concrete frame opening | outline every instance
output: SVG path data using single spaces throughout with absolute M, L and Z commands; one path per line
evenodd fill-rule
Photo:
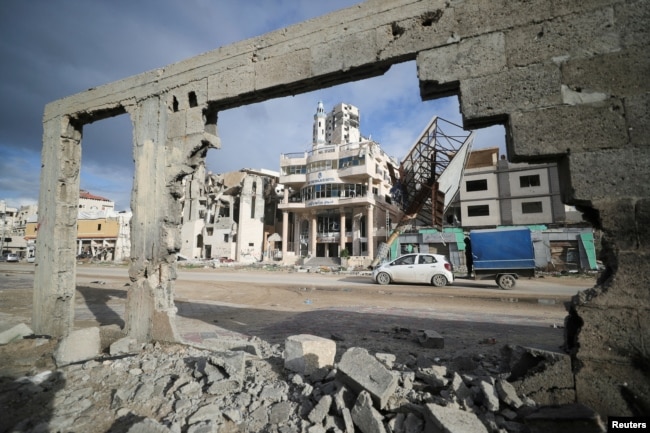
M 436 4 L 403 0 L 386 5 L 371 0 L 363 4 L 108 85 L 101 86 L 47 105 L 44 117 L 43 167 L 39 203 L 39 244 L 34 291 L 34 331 L 61 337 L 71 330 L 76 208 L 82 127 L 88 122 L 128 111 L 134 125 L 135 167 L 131 279 L 127 313 L 127 332 L 139 340 L 178 340 L 173 324 L 173 258 L 177 249 L 179 180 L 203 158 L 206 148 L 218 146 L 215 113 L 249 103 L 299 93 L 383 74 L 393 64 L 416 59 L 423 100 L 459 91 L 465 128 L 505 122 L 509 156 L 513 161 L 560 160 L 564 203 L 578 205 L 593 226 L 603 230 L 607 271 L 597 286 L 576 296 L 570 308 L 574 323 L 580 324 L 572 354 L 576 399 L 603 413 L 633 414 L 650 406 L 650 381 L 643 367 L 650 363 L 646 348 L 650 328 L 647 290 L 650 259 L 646 240 L 650 217 L 647 110 L 650 86 L 647 82 L 647 32 L 645 22 L 650 6 L 644 1 L 552 4 L 547 2 L 494 4 L 467 2 Z M 192 90 L 196 96 L 196 106 L 186 98 Z M 178 111 L 169 108 L 177 97 Z

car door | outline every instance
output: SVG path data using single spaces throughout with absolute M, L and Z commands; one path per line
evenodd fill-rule
M 415 276 L 415 272 L 416 254 L 409 254 L 401 257 L 395 260 L 391 266 L 390 270 L 393 282 L 414 282 L 416 277 Z
M 434 255 L 428 254 L 419 254 L 418 257 L 417 264 L 415 267 L 415 271 L 417 278 L 417 283 L 425 283 L 430 284 L 432 276 L 436 273 L 439 267 L 439 264 Z

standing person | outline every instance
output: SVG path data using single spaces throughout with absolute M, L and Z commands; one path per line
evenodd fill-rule
M 464 238 L 465 248 L 465 254 L 467 270 L 468 277 L 472 277 L 473 267 L 473 258 L 471 246 L 471 242 L 469 236 L 468 236 Z

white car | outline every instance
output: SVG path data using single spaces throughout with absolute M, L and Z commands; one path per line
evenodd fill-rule
M 384 285 L 392 283 L 422 283 L 429 284 L 440 287 L 453 283 L 454 277 L 451 265 L 444 255 L 420 253 L 418 254 L 406 254 L 392 261 L 383 264 L 375 268 L 372 273 L 372 278 L 376 283 Z

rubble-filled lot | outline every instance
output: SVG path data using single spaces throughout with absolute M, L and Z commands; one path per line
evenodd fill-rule
M 356 309 L 334 307 L 349 291 L 292 288 L 288 291 L 276 292 L 270 287 L 250 293 L 240 284 L 189 283 L 179 290 L 179 327 L 207 337 L 186 345 L 157 343 L 140 346 L 121 336 L 118 308 L 126 289 L 122 280 L 81 280 L 78 303 L 101 306 L 93 311 L 109 311 L 109 322 L 81 320 L 75 328 L 97 327 L 98 353 L 75 360 L 56 354 L 57 342 L 44 338 L 23 338 L 0 347 L 0 356 L 4 361 L 0 383 L 0 432 L 285 432 L 374 432 L 475 431 L 508 432 L 548 431 L 549 422 L 567 413 L 548 412 L 547 405 L 571 401 L 573 390 L 570 361 L 560 350 L 562 340 L 561 305 L 509 302 L 491 303 L 477 299 L 439 298 L 435 310 L 445 311 L 445 320 L 394 313 L 414 308 L 430 295 L 415 287 L 408 296 L 400 296 L 397 290 L 382 294 L 372 291 L 372 308 L 358 304 Z M 335 346 L 333 362 L 310 371 L 285 367 L 286 342 L 296 334 L 325 339 Z M 598 419 L 589 409 L 570 406 L 569 424 L 599 431 Z M 216 306 L 204 300 L 206 286 L 214 296 L 231 297 L 240 291 L 249 308 Z M 485 315 L 491 307 L 504 311 L 504 323 L 470 322 L 461 317 Z M 2 289 L 2 300 L 15 299 L 28 304 L 27 289 Z M 3 302 L 2 318 L 22 316 L 24 307 L 16 303 L 13 309 Z M 223 325 L 232 335 L 226 337 L 205 332 Z M 536 326 L 511 325 L 528 314 Z M 189 317 L 185 303 L 201 308 L 197 317 Z M 554 372 L 542 384 L 535 375 L 541 371 Z M 12 280 L 5 274 L 5 280 L 20 286 L 20 278 Z M 523 349 L 524 344 L 549 350 Z M 306 352 L 305 359 L 312 359 L 315 354 Z M 392 314 L 385 314 L 389 304 Z

